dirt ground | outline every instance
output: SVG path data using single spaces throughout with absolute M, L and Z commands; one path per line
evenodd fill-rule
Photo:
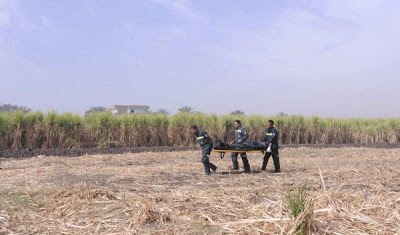
M 160 152 L 107 155 L 88 155 L 77 157 L 34 157 L 26 159 L 0 159 L 0 230 L 0 234 L 175 234 L 294 234 L 301 220 L 309 222 L 308 232 L 314 234 L 400 234 L 400 149 L 349 148 L 285 148 L 280 153 L 282 173 L 274 174 L 271 158 L 266 172 L 260 172 L 263 155 L 255 153 L 249 154 L 249 160 L 253 171 L 250 175 L 231 171 L 230 155 L 221 160 L 216 152 L 212 154 L 211 161 L 219 167 L 217 175 L 205 176 L 200 161 L 200 151 Z M 310 203 L 304 218 L 293 219 L 289 213 L 287 197 L 289 191 L 295 192 L 300 185 L 306 185 Z

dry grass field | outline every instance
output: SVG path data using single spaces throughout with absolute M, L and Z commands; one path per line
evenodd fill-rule
M 218 175 L 204 176 L 199 152 L 193 151 L 166 153 L 151 153 L 108 155 L 90 155 L 70 158 L 56 157 L 38 157 L 26 159 L 3 159 L 0 168 L 0 234 L 215 234 L 294 234 L 299 226 L 306 229 L 297 231 L 315 234 L 400 234 L 400 149 L 342 148 L 313 149 L 309 148 L 288 148 L 281 151 L 282 173 L 272 174 L 272 158 L 269 163 L 267 172 L 260 172 L 262 154 L 249 154 L 249 160 L 254 173 L 246 174 L 230 172 L 231 163 L 229 155 L 221 159 L 214 152 L 210 160 L 218 166 Z M 302 213 L 295 220 L 289 213 L 287 195 L 290 190 L 293 194 L 302 185 L 306 185 L 307 203 Z

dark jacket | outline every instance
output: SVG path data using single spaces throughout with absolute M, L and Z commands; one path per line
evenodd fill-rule
M 272 148 L 277 148 L 279 147 L 278 142 L 278 138 L 279 134 L 276 128 L 274 127 L 271 128 L 267 128 L 264 135 L 264 140 L 262 141 L 269 143 L 267 144 L 272 143 Z
M 196 135 L 198 143 L 200 144 L 200 146 L 204 148 L 205 147 L 209 147 L 213 145 L 212 140 L 206 132 L 202 130 L 199 130 Z
M 239 126 L 235 131 L 234 143 L 236 144 L 245 142 L 248 138 L 248 134 L 246 130 L 243 126 Z M 239 141 L 240 139 L 240 143 Z

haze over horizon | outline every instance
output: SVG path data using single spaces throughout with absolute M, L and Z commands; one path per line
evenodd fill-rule
M 92 0 L 52 1 L 0 0 L 0 104 L 8 103 L 26 106 L 34 110 L 85 113 L 92 105 L 109 107 L 115 104 L 130 104 L 149 105 L 153 111 L 163 107 L 173 114 L 179 108 L 186 105 L 197 111 L 220 114 L 240 109 L 247 114 L 275 115 L 279 112 L 309 116 L 313 115 L 342 118 L 355 117 L 367 118 L 384 117 L 400 117 L 400 13 L 400 1 L 390 0 L 357 0 L 351 1 L 337 0 L 315 1 L 297 0 L 279 1 L 143 0 L 139 1 L 119 0 L 112 1 Z

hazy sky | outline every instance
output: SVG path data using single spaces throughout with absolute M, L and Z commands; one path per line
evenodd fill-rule
M 92 106 L 110 106 L 116 104 L 147 104 L 154 110 L 164 107 L 174 114 L 180 106 L 187 105 L 206 113 L 228 113 L 236 109 L 244 110 L 246 114 L 274 115 L 281 111 L 291 114 L 316 115 L 338 117 L 400 117 L 400 1 L 394 0 L 261 0 L 257 1 L 231 0 L 47 0 L 0 0 L 0 103 L 9 103 L 28 106 L 36 110 L 56 110 L 62 112 L 70 111 L 82 113 Z

